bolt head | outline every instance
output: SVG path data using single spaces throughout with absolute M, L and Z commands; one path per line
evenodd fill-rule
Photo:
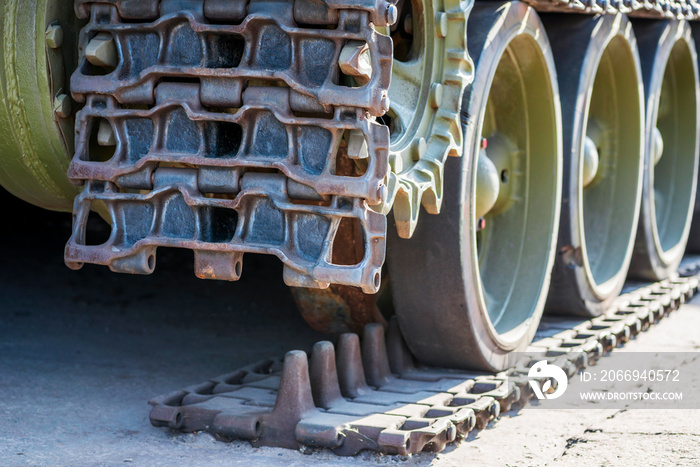
M 498 201 L 500 190 L 500 183 L 498 170 L 491 159 L 489 158 L 485 149 L 481 149 L 478 154 L 477 168 L 476 173 L 475 208 L 475 215 L 477 219 L 484 218 L 494 207 Z
M 448 18 L 446 13 L 439 12 L 436 16 L 436 35 L 441 38 L 447 37 L 448 23 Z
M 598 172 L 600 157 L 595 143 L 590 137 L 586 136 L 584 142 L 581 180 L 583 187 L 586 187 L 593 182 Z
M 61 47 L 64 39 L 64 35 L 62 27 L 59 25 L 49 25 L 45 33 L 45 37 L 46 43 L 49 48 L 55 49 Z
M 454 424 L 451 424 L 446 434 L 448 442 L 452 442 L 456 439 L 457 431 L 457 430 Z
M 119 61 L 118 53 L 115 41 L 111 34 L 105 33 L 100 33 L 91 40 L 90 40 L 85 50 L 85 57 L 93 65 L 101 67 L 116 67 Z
M 386 10 L 386 22 L 388 26 L 392 25 L 397 21 L 398 17 L 398 10 L 396 6 L 392 4 L 389 4 Z
M 60 118 L 66 118 L 71 115 L 72 107 L 72 101 L 70 97 L 66 94 L 60 94 L 54 99 L 53 108 L 54 113 Z
M 345 75 L 354 76 L 361 85 L 366 84 L 370 79 L 372 75 L 372 64 L 368 44 L 361 41 L 350 41 L 342 48 L 338 63 L 342 71 Z
M 380 202 L 383 203 L 388 199 L 389 191 L 388 186 L 385 184 L 381 184 L 383 185 L 380 185 L 377 191 L 377 196 Z
M 389 111 L 390 107 L 390 101 L 389 97 L 387 93 L 384 93 L 381 98 L 381 102 L 380 105 L 382 113 L 383 114 L 384 114 Z

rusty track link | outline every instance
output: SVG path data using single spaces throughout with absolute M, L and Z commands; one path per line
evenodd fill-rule
M 107 265 L 114 271 L 147 274 L 153 272 L 157 246 L 194 249 L 198 277 L 238 280 L 244 251 L 277 255 L 285 264 L 284 281 L 291 286 L 326 287 L 331 283 L 355 286 L 370 294 L 379 288 L 385 252 L 386 218 L 367 207 L 387 201 L 389 131 L 374 120 L 387 110 L 392 54 L 391 39 L 374 30 L 394 22 L 397 10 L 389 1 L 298 0 L 294 2 L 199 0 L 188 1 L 76 0 L 76 13 L 90 21 L 81 33 L 81 61 L 70 82 L 74 98 L 85 104 L 76 121 L 76 152 L 68 171 L 72 182 L 86 186 L 76 200 L 74 230 L 65 252 L 66 264 L 77 269 L 87 262 Z M 354 264 L 335 264 L 336 232 L 344 220 L 361 226 L 364 255 Z M 85 235 L 89 210 L 98 210 L 112 222 L 112 233 L 108 241 L 95 246 Z M 355 158 L 363 170 L 352 174 L 340 173 L 341 158 Z M 365 82 L 344 72 L 360 66 L 364 56 L 371 71 Z M 365 55 L 346 58 L 346 49 Z M 353 151 L 361 141 L 365 151 Z
M 335 348 L 331 342 L 318 342 L 309 357 L 302 351 L 290 351 L 283 360 L 266 360 L 180 391 L 153 398 L 150 418 L 153 425 L 189 432 L 207 431 L 222 439 L 245 439 L 256 445 L 278 446 L 295 449 L 303 446 L 332 449 L 337 455 L 353 455 L 363 450 L 402 455 L 424 451 L 441 451 L 448 443 L 465 436 L 473 429 L 481 429 L 513 405 L 524 405 L 532 396 L 527 374 L 532 363 L 544 357 L 563 368 L 570 377 L 656 323 L 697 293 L 700 276 L 697 263 L 683 269 L 680 273 L 693 276 L 651 284 L 623 295 L 608 312 L 598 318 L 581 322 L 571 328 L 556 319 L 545 321 L 541 327 L 544 335 L 527 349 L 532 359 L 524 358 L 517 366 L 499 374 L 481 374 L 424 367 L 415 362 L 405 346 L 395 321 L 390 324 L 386 339 L 382 325 L 374 324 L 365 327 L 361 345 L 357 334 L 342 334 Z
M 285 263 L 284 278 L 289 286 L 323 288 L 336 283 L 374 294 L 379 288 L 385 255 L 386 217 L 399 185 L 390 169 L 389 129 L 375 120 L 389 109 L 388 95 L 393 57 L 392 40 L 376 30 L 395 23 L 398 9 L 389 0 L 187 0 L 76 0 L 76 14 L 89 22 L 81 32 L 79 65 L 71 80 L 72 97 L 84 104 L 76 119 L 76 151 L 67 174 L 73 183 L 86 187 L 74 203 L 74 229 L 65 251 L 66 264 L 77 269 L 87 262 L 108 265 L 113 271 L 148 274 L 154 271 L 157 247 L 187 248 L 195 251 L 195 273 L 202 278 L 238 280 L 244 252 L 275 254 Z M 538 9 L 598 13 L 630 12 L 679 17 L 697 17 L 698 3 L 681 1 L 581 3 L 565 0 L 531 0 Z M 463 31 L 470 6 L 460 3 L 441 15 L 459 46 L 452 51 L 457 69 L 453 95 L 471 78 Z M 359 232 L 363 248 L 357 261 L 349 264 L 335 262 L 336 252 L 353 247 L 338 233 L 343 222 Z M 113 226 L 109 241 L 95 245 L 85 235 L 90 210 L 99 211 Z M 422 190 L 433 194 L 422 199 L 429 212 L 436 211 L 442 191 L 440 174 L 424 172 Z M 420 203 L 404 199 L 395 215 L 407 237 L 414 229 Z M 342 169 L 349 162 L 355 168 L 350 172 Z

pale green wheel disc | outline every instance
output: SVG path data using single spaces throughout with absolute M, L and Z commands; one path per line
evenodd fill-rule
M 69 0 L 11 0 L 0 3 L 2 49 L 0 51 L 0 136 L 0 184 L 10 192 L 28 202 L 49 209 L 70 211 L 78 189 L 69 182 L 66 173 L 72 153 L 74 129 L 68 86 L 68 76 L 77 61 L 77 37 L 79 26 L 73 11 L 73 2 Z M 61 46 L 53 48 L 47 45 L 46 32 L 49 25 L 60 25 L 63 37 Z M 62 110 L 67 112 L 65 119 L 54 113 L 55 98 L 63 94 L 68 100 Z
M 448 159 L 445 170 L 445 195 L 441 215 L 422 217 L 412 240 L 391 238 L 388 244 L 388 260 L 392 292 L 400 326 L 409 347 L 419 360 L 437 366 L 492 370 L 506 369 L 530 343 L 536 331 L 544 307 L 554 257 L 559 218 L 561 186 L 561 127 L 556 76 L 549 44 L 541 22 L 533 9 L 519 2 L 501 4 L 485 2 L 474 6 L 468 25 L 468 47 L 476 66 L 474 83 L 466 88 L 461 114 L 466 117 L 464 157 Z M 482 164 L 482 151 L 490 162 Z M 485 150 L 482 138 L 487 138 Z
M 646 92 L 646 164 L 640 220 L 630 274 L 638 278 L 655 281 L 666 279 L 675 274 L 685 252 L 693 212 L 698 170 L 698 104 L 699 92 L 697 57 L 690 26 L 685 22 L 652 22 L 642 21 L 634 23 L 635 33 L 639 39 L 641 60 Z
M 562 107 L 564 164 L 562 215 L 557 257 L 547 306 L 552 312 L 588 316 L 600 315 L 619 294 L 627 276 L 638 224 L 644 159 L 643 90 L 637 45 L 630 21 L 623 15 L 586 16 L 568 15 L 545 15 L 543 19 L 552 42 L 558 73 Z

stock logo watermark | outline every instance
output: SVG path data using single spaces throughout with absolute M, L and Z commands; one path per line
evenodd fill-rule
M 547 360 L 541 360 L 534 364 L 530 369 L 528 373 L 529 383 L 535 395 L 539 400 L 546 399 L 556 399 L 563 395 L 568 386 L 568 379 L 566 374 L 561 368 L 556 365 L 548 363 Z M 539 381 L 543 381 L 541 387 Z
M 568 353 L 564 356 L 549 357 L 543 352 L 540 356 L 529 352 L 521 357 L 526 364 L 527 381 L 533 394 L 533 404 L 528 404 L 527 408 L 560 409 L 599 409 L 604 408 L 627 409 L 700 409 L 700 352 L 617 352 L 597 359 L 596 364 L 581 368 L 574 374 L 568 371 L 572 362 L 587 361 L 587 355 L 578 353 Z

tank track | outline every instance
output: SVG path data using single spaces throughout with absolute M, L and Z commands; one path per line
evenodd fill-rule
M 76 0 L 76 13 L 89 22 L 80 34 L 80 65 L 71 78 L 73 97 L 85 105 L 76 118 L 76 150 L 68 172 L 70 180 L 85 187 L 74 203 L 74 230 L 65 251 L 66 264 L 77 269 L 85 262 L 107 265 L 114 271 L 147 274 L 153 272 L 157 246 L 194 249 L 197 277 L 238 280 L 244 251 L 277 255 L 284 263 L 284 281 L 290 286 L 325 287 L 331 282 L 359 287 L 368 294 L 378 290 L 385 253 L 386 218 L 368 207 L 387 200 L 389 130 L 374 119 L 387 111 L 392 54 L 391 40 L 374 29 L 394 22 L 397 9 L 388 1 L 300 0 L 293 2 L 201 0 L 186 1 Z M 358 264 L 335 264 L 333 258 L 336 237 L 341 221 L 359 224 L 364 242 L 364 256 Z M 107 243 L 92 245 L 85 235 L 89 210 L 95 209 L 111 219 L 112 233 Z M 349 74 L 361 69 L 367 52 L 371 75 L 362 87 L 343 74 L 339 60 L 348 53 L 348 46 L 353 46 L 344 60 Z M 358 159 L 363 173 L 340 173 L 341 159 Z M 102 155 L 105 147 L 113 149 L 113 154 Z
M 85 105 L 77 115 L 75 153 L 67 173 L 72 182 L 85 187 L 74 203 L 74 230 L 65 250 L 65 263 L 76 269 L 87 263 L 106 265 L 116 272 L 152 274 L 158 246 L 193 249 L 197 277 L 237 281 L 241 275 L 244 252 L 274 254 L 284 262 L 284 280 L 289 286 L 322 288 L 335 284 L 358 287 L 367 294 L 378 291 L 385 257 L 386 216 L 396 201 L 395 216 L 401 237 L 410 237 L 415 229 L 421 202 L 430 213 L 439 213 L 442 195 L 442 164 L 448 154 L 461 155 L 461 133 L 453 106 L 474 75 L 463 38 L 471 2 L 450 3 L 440 15 L 449 58 L 444 83 L 432 83 L 444 93 L 438 113 L 446 119 L 427 143 L 426 157 L 401 174 L 392 162 L 388 128 L 375 120 L 388 110 L 393 47 L 390 38 L 376 31 L 396 22 L 396 8 L 389 0 L 297 0 L 293 2 L 262 0 L 193 0 L 189 1 L 75 0 L 76 15 L 89 21 L 81 33 L 79 65 L 71 80 L 72 96 Z M 530 0 L 536 10 L 642 14 L 653 16 L 695 18 L 699 11 L 697 1 L 597 2 Z M 334 252 L 353 247 L 345 236 L 337 235 L 341 222 L 357 225 L 364 256 L 354 265 L 335 260 Z M 93 245 L 85 233 L 91 209 L 110 219 L 113 231 L 107 243 Z
M 302 447 L 327 448 L 339 455 L 353 455 L 363 450 L 371 450 L 386 454 L 405 455 L 422 451 L 442 451 L 448 443 L 466 436 L 472 429 L 481 429 L 511 407 L 524 405 L 533 395 L 528 379 L 528 370 L 533 363 L 544 358 L 564 369 L 569 378 L 658 322 L 698 292 L 700 263 L 696 261 L 680 270 L 689 277 L 664 281 L 638 288 L 623 295 L 609 311 L 600 317 L 571 325 L 571 319 L 549 318 L 541 324 L 538 338 L 528 349 L 526 355 L 514 368 L 495 375 L 446 370 L 418 365 L 405 347 L 395 321 L 390 324 L 385 342 L 384 328 L 376 323 L 365 327 L 361 345 L 357 334 L 345 334 L 340 337 L 336 349 L 331 342 L 318 342 L 309 359 L 303 351 L 290 351 L 283 360 L 265 360 L 200 384 L 152 399 L 150 419 L 155 427 L 167 427 L 185 432 L 206 431 L 224 440 L 243 439 L 254 444 L 298 449 Z
M 696 0 L 646 0 L 642 1 L 634 0 L 523 0 L 538 11 L 551 12 L 573 12 L 595 14 L 611 14 L 622 13 L 634 17 L 640 17 L 695 20 L 700 16 L 700 3 Z

